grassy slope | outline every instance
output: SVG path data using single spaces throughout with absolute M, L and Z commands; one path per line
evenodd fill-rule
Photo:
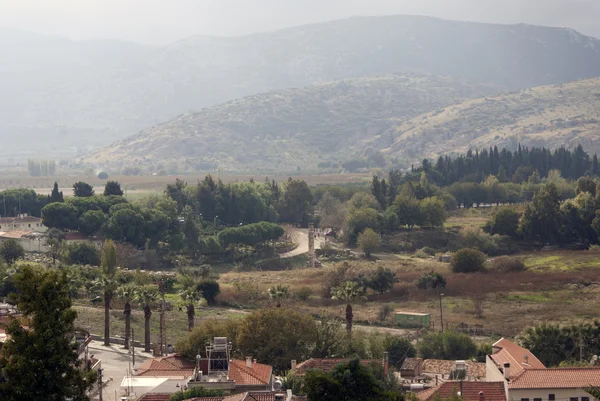
M 361 154 L 364 147 L 363 141 L 377 135 L 405 119 L 466 99 L 498 93 L 500 88 L 494 86 L 470 84 L 460 79 L 410 74 L 399 74 L 342 81 L 299 89 L 270 92 L 233 101 L 217 106 L 186 114 L 91 154 L 83 161 L 98 163 L 110 162 L 112 167 L 122 164 L 159 164 L 179 163 L 204 169 L 218 167 L 226 170 L 267 171 L 293 171 L 299 165 L 302 169 L 315 168 L 319 161 L 343 160 L 356 153 Z M 393 138 L 382 139 L 388 147 Z
M 554 148 L 564 145 L 571 148 L 581 143 L 588 152 L 600 152 L 600 79 L 596 78 L 566 84 L 533 88 L 514 93 L 468 101 L 426 114 L 400 124 L 385 135 L 393 134 L 397 136 L 394 144 L 383 151 L 389 155 L 402 156 L 411 156 L 417 159 L 425 156 L 431 158 L 441 154 L 464 153 L 469 149 L 484 148 L 495 145 L 515 149 L 519 143 L 530 146 L 544 146 Z

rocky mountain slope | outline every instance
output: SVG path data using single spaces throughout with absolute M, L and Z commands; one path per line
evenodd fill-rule
M 87 156 L 81 161 L 115 168 L 134 165 L 156 171 L 163 169 L 217 169 L 244 171 L 284 171 L 316 169 L 319 162 L 344 161 L 354 154 L 362 154 L 364 141 L 387 130 L 405 119 L 452 104 L 458 99 L 467 99 L 498 93 L 500 89 L 494 86 L 470 84 L 460 79 L 412 74 L 397 74 L 370 78 L 360 78 L 304 88 L 270 92 L 244 98 L 195 112 L 190 112 L 163 124 L 158 125 Z
M 106 144 L 172 118 L 179 114 L 265 91 L 325 83 L 336 80 L 410 71 L 450 76 L 517 89 L 546 84 L 562 83 L 578 79 L 600 76 L 600 42 L 571 30 L 523 25 L 500 25 L 447 21 L 418 16 L 391 16 L 354 18 L 234 38 L 195 37 L 156 49 L 103 50 L 86 42 L 77 47 L 76 60 L 87 51 L 98 61 L 90 66 L 72 62 L 49 79 L 44 69 L 28 74 L 7 74 L 0 86 L 0 100 L 0 131 L 15 138 L 3 147 L 3 153 L 23 156 L 39 153 L 46 157 L 92 145 Z M 62 50 L 48 50 L 39 54 L 0 31 L 0 43 L 7 42 L 24 55 L 14 71 L 23 71 L 20 65 L 35 65 L 40 58 L 46 64 L 60 59 L 71 60 Z M 124 53 L 130 57 L 112 56 Z
M 530 146 L 556 148 L 562 146 L 573 148 L 581 144 L 587 152 L 600 153 L 600 79 L 596 78 L 559 85 L 532 88 L 513 93 L 467 101 L 438 110 L 401 123 L 368 142 L 370 146 L 381 149 L 388 157 L 398 157 L 416 160 L 425 157 L 433 158 L 442 154 L 463 153 L 469 149 L 480 149 L 495 145 L 515 149 L 520 144 Z M 394 143 L 389 147 L 389 137 L 394 137 Z

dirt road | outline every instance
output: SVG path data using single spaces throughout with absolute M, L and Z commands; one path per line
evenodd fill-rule
M 295 240 L 298 245 L 296 248 L 289 252 L 280 255 L 281 258 L 288 258 L 308 253 L 309 248 L 308 245 L 308 231 L 305 229 L 301 229 L 295 232 Z M 322 236 L 315 238 L 315 249 L 318 249 L 324 240 Z

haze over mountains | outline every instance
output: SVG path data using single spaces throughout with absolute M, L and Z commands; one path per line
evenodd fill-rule
M 458 78 L 457 94 L 466 81 L 496 90 L 514 90 L 600 76 L 600 41 L 567 29 L 539 27 L 526 25 L 500 25 L 446 21 L 427 17 L 393 16 L 355 18 L 233 38 L 194 37 L 163 47 L 142 46 L 123 42 L 63 42 L 33 35 L 15 43 L 10 32 L 0 31 L 0 49 L 18 55 L 0 76 L 0 129 L 15 139 L 3 147 L 3 157 L 69 157 L 146 130 L 131 142 L 140 147 L 147 146 L 139 139 L 159 129 L 161 137 L 170 136 L 175 148 L 179 136 L 188 136 L 196 132 L 207 132 L 204 141 L 224 131 L 242 137 L 245 131 L 231 126 L 231 119 L 220 117 L 227 105 L 183 116 L 153 130 L 149 128 L 191 110 L 198 110 L 257 93 L 355 78 L 407 72 L 414 72 Z M 307 138 L 321 132 L 310 127 L 325 127 L 320 123 L 313 124 L 295 115 L 291 117 L 299 131 L 307 130 Z M 366 141 L 390 128 L 382 125 L 382 132 L 371 132 L 367 138 L 361 137 L 364 127 L 341 129 L 357 141 Z M 425 113 L 466 99 L 458 96 L 449 103 L 431 102 L 429 108 L 417 99 L 415 110 Z M 334 96 L 330 100 L 319 99 L 324 107 L 338 95 L 334 92 L 325 95 L 319 90 L 306 89 L 302 96 L 303 102 L 312 103 L 311 96 Z M 255 113 L 264 121 L 282 119 L 275 105 L 273 115 L 251 106 L 246 121 Z M 355 101 L 363 102 L 362 108 L 375 110 L 372 119 L 381 120 L 381 109 L 367 96 Z M 329 126 L 341 125 L 351 115 L 336 110 Z M 199 151 L 198 155 L 180 155 L 204 164 L 206 155 Z M 232 157 L 214 161 L 210 163 L 233 167 Z M 360 153 L 360 145 L 344 141 L 344 148 Z M 393 115 L 393 109 L 384 119 L 415 117 L 408 114 Z M 166 152 L 165 158 L 175 159 L 178 153 Z M 127 157 L 139 154 L 139 149 L 131 149 Z M 492 94 L 472 91 L 472 97 Z M 258 97 L 264 100 L 275 93 Z M 276 168 L 268 159 L 268 168 Z M 39 62 L 40 69 L 30 68 Z M 302 142 L 298 136 L 293 143 Z M 360 117 L 370 118 L 367 112 Z M 94 156 L 85 160 L 99 160 Z

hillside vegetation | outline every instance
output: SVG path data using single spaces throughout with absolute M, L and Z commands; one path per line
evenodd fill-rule
M 384 134 L 372 141 L 371 146 L 382 145 L 383 153 L 390 156 L 420 159 L 424 157 L 432 158 L 442 154 L 463 153 L 470 149 L 480 149 L 495 145 L 501 148 L 516 149 L 519 143 L 528 146 L 555 148 L 561 147 L 574 148 L 580 143 L 588 153 L 600 153 L 600 79 L 595 78 L 567 84 L 541 87 L 523 90 L 519 92 L 467 101 L 432 112 L 401 123 Z M 395 139 L 392 146 L 386 147 L 385 143 L 392 135 Z
M 22 158 L 43 153 L 44 157 L 80 153 L 90 146 L 104 145 L 191 110 L 196 110 L 265 91 L 319 84 L 337 80 L 409 71 L 452 76 L 516 89 L 600 76 L 600 42 L 571 30 L 523 25 L 500 25 L 460 22 L 413 16 L 388 16 L 355 18 L 233 38 L 194 37 L 160 48 L 138 47 L 116 43 L 103 46 L 96 42 L 66 43 L 54 46 L 53 38 L 17 35 L 0 30 L 0 44 L 6 43 L 11 71 L 28 71 L 24 74 L 9 73 L 0 82 L 0 132 L 14 139 L 4 144 L 2 156 Z M 31 66 L 54 64 L 51 74 Z
M 131 165 L 148 167 L 152 170 L 209 169 L 264 171 L 284 171 L 316 169 L 319 162 L 338 164 L 356 153 L 363 154 L 364 140 L 385 131 L 402 120 L 454 103 L 458 99 L 474 98 L 499 92 L 498 87 L 473 84 L 458 79 L 410 74 L 398 74 L 378 77 L 354 79 L 298 89 L 271 92 L 244 98 L 195 112 L 190 112 L 168 122 L 151 128 L 83 158 L 84 162 L 108 165 L 113 168 Z M 382 160 L 372 160 L 377 165 Z

